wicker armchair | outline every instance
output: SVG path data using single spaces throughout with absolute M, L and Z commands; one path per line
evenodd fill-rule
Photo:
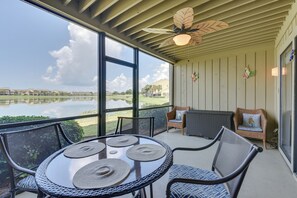
M 256 109 L 252 110 L 246 109 L 237 108 L 235 114 L 233 118 L 234 122 L 235 129 L 236 133 L 244 137 L 251 138 L 253 138 L 263 140 L 263 147 L 266 148 L 266 133 L 267 123 L 266 112 L 262 109 Z M 239 129 L 240 127 L 243 123 L 243 113 L 252 114 L 260 114 L 260 123 L 261 131 L 254 131 L 246 129 L 245 130 Z
M 182 129 L 181 130 L 183 135 L 184 133 L 184 128 L 186 125 L 186 114 L 183 114 L 181 120 L 176 120 L 176 111 L 179 110 L 183 110 L 188 111 L 190 110 L 190 106 L 184 107 L 175 106 L 172 111 L 168 112 L 166 116 L 167 122 L 167 133 L 170 126 L 171 127 Z

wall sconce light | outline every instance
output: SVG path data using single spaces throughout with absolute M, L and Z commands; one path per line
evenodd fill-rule
M 271 73 L 272 75 L 273 76 L 279 76 L 278 71 L 278 67 L 274 67 L 274 69 L 273 67 Z M 282 75 L 287 75 L 287 68 L 286 67 L 282 67 Z

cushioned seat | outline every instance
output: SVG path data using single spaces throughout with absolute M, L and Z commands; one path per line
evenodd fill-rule
M 19 189 L 33 192 L 38 192 L 38 188 L 36 183 L 35 180 L 34 176 L 30 175 L 20 180 L 16 185 Z
M 258 127 L 249 127 L 241 125 L 239 125 L 238 128 L 240 130 L 242 130 L 254 132 L 263 132 L 262 128 Z
M 251 138 L 259 139 L 263 141 L 263 145 L 265 149 L 266 147 L 266 137 L 267 123 L 266 112 L 262 109 L 247 109 L 237 108 L 235 114 L 233 118 L 234 122 L 235 130 L 236 133 L 244 137 Z
M 186 198 L 211 198 L 209 197 L 218 198 L 228 198 L 231 196 L 230 195 L 226 189 L 223 184 L 213 185 L 202 185 L 182 183 L 176 183 L 172 185 L 171 192 L 171 198 L 181 198 L 179 197 Z M 192 166 L 181 165 L 175 164 L 170 168 L 169 177 L 170 180 L 174 178 L 184 178 L 193 179 L 208 180 L 212 180 L 219 179 L 215 172 L 198 168 L 190 167 Z
M 168 122 L 181 123 L 182 123 L 182 120 L 178 120 L 174 119 L 175 120 L 169 120 Z

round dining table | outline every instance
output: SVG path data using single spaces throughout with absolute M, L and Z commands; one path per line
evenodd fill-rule
M 99 142 L 105 144 L 105 148 L 98 153 L 88 157 L 74 158 L 68 158 L 63 154 L 64 150 L 74 145 L 71 145 L 60 150 L 54 153 L 41 163 L 36 172 L 35 179 L 40 191 L 48 195 L 56 197 L 109 197 L 118 196 L 134 192 L 151 184 L 157 180 L 165 174 L 171 166 L 173 162 L 173 156 L 172 151 L 168 145 L 151 137 L 139 135 L 132 135 L 139 139 L 135 144 L 127 146 L 118 147 L 110 146 L 106 144 L 109 139 L 124 135 L 112 135 L 110 136 L 106 136 L 98 137 L 82 141 L 74 144 L 90 142 Z M 108 159 L 110 158 L 121 159 L 127 163 L 130 167 L 130 174 L 122 181 L 115 185 L 92 189 L 83 189 L 75 187 L 73 183 L 73 178 L 76 172 L 85 166 L 93 162 L 103 159 Z M 139 161 L 130 159 L 126 153 L 128 149 L 139 144 L 151 144 L 163 147 L 166 151 L 164 156 L 158 159 L 151 161 Z

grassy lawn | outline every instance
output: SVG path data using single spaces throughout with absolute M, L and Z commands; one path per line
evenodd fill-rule
M 81 127 L 83 128 L 84 132 L 84 137 L 88 137 L 97 135 L 97 128 L 98 118 L 96 117 L 91 117 L 93 118 L 88 118 L 80 119 L 76 120 Z M 106 119 L 106 134 L 115 132 L 118 116 L 132 116 L 132 111 L 130 110 L 128 110 L 126 111 L 112 112 L 107 114 Z
M 92 137 L 97 136 L 97 129 L 98 125 L 96 124 L 91 124 L 93 125 L 84 126 L 82 127 L 84 132 L 84 137 Z
M 167 104 L 169 103 L 169 99 L 164 97 L 146 97 L 142 95 L 139 95 L 139 99 L 140 103 L 144 104 L 145 106 L 162 105 Z M 123 100 L 132 101 L 132 95 L 108 95 L 107 97 L 107 101 L 108 99 L 115 100 Z
M 132 116 L 132 111 L 130 110 L 126 110 L 128 111 L 122 111 L 107 113 L 106 118 L 106 130 L 107 134 L 115 132 L 118 116 Z M 79 123 L 79 125 L 83 127 L 84 132 L 84 136 L 87 137 L 96 135 L 97 129 L 98 118 L 97 117 L 93 117 L 91 118 L 87 118 L 75 120 Z M 139 95 L 139 99 L 143 106 L 147 107 L 150 106 L 157 106 L 164 105 L 168 104 L 168 98 L 160 97 L 146 97 L 142 95 Z M 123 100 L 132 101 L 132 95 L 109 95 L 108 97 L 107 95 L 107 100 Z M 94 112 L 90 111 L 86 113 L 82 113 L 85 114 L 90 114 L 98 112 L 94 110 Z

